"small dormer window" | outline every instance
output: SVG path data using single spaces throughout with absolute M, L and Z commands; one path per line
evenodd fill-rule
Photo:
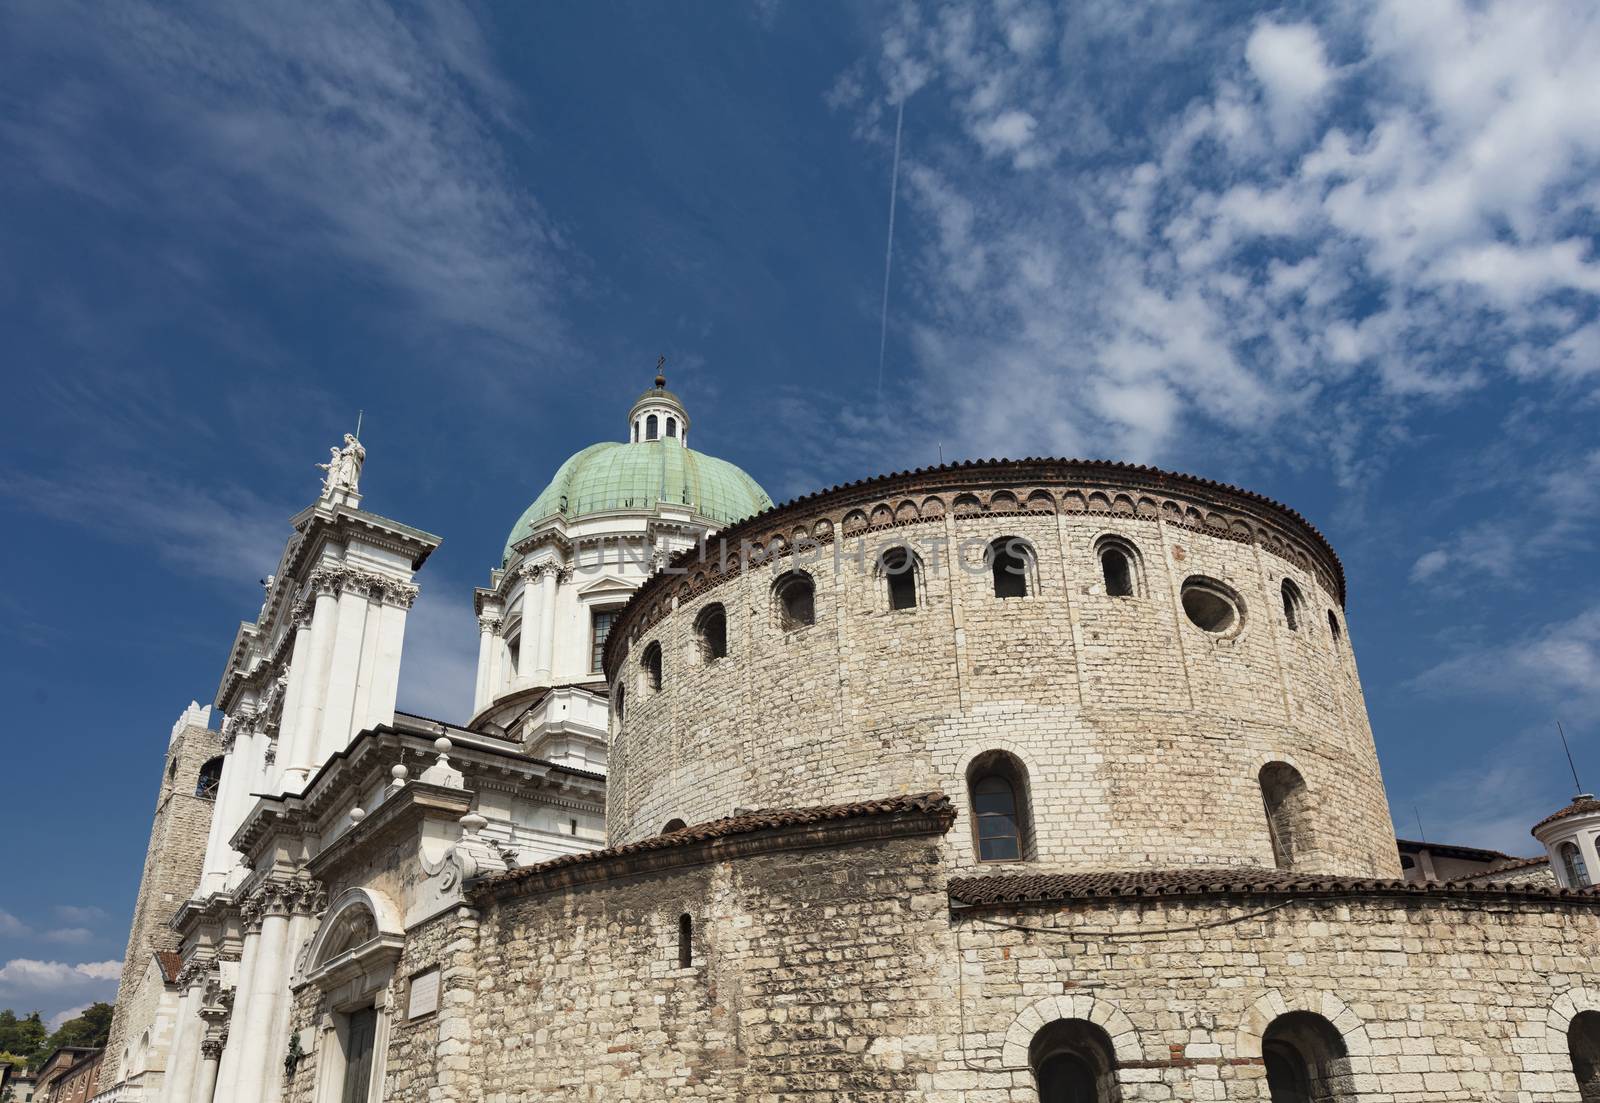
M 1578 846 L 1572 840 L 1561 844 L 1559 851 L 1569 888 L 1580 889 L 1589 887 L 1591 883 L 1584 859 Z

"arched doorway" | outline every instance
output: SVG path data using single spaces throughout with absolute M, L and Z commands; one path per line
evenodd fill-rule
M 1029 1049 L 1029 1061 L 1033 1070 L 1040 1103 L 1118 1103 L 1121 1098 L 1115 1075 L 1116 1064 L 1111 1039 L 1100 1026 L 1083 1019 L 1064 1019 L 1048 1023 L 1035 1034 Z
M 1294 1011 L 1274 1019 L 1262 1037 L 1262 1052 L 1266 1068 L 1270 1101 L 1274 1103 L 1348 1103 L 1355 1098 L 1349 1083 L 1348 1056 L 1343 1037 L 1328 1020 L 1312 1012 Z

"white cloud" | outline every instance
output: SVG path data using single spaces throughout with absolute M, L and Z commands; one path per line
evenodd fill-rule
M 1434 577 L 1450 563 L 1450 554 L 1442 549 L 1435 549 L 1421 555 L 1415 562 L 1410 572 L 1410 579 L 1415 582 L 1422 582 Z
M 0 965 L 0 998 L 17 1003 L 27 1003 L 38 1000 L 58 1000 L 65 994 L 81 999 L 85 993 L 94 998 L 105 998 L 107 994 L 114 994 L 123 964 L 118 961 L 89 962 L 72 964 L 56 961 L 17 958 Z
M 1219 448 L 1329 455 L 1342 479 L 1359 479 L 1381 461 L 1352 440 L 1381 438 L 1424 405 L 1452 402 L 1501 378 L 1582 382 L 1600 377 L 1600 266 L 1587 244 L 1600 220 L 1600 133 L 1592 109 L 1600 99 L 1600 10 L 1553 5 L 1400 2 L 1319 10 L 1316 25 L 1273 18 L 1242 23 L 1223 5 L 1195 9 L 1159 34 L 1115 5 L 1083 5 L 1066 14 L 1059 52 L 1014 49 L 1007 11 L 958 1 L 899 9 L 880 60 L 889 100 L 914 71 L 921 132 L 902 163 L 906 288 L 896 331 L 910 335 L 923 407 L 946 412 L 940 424 L 893 436 L 923 461 L 927 439 L 943 439 L 948 454 L 1091 451 L 1147 461 Z M 1213 70 L 1174 81 L 1175 59 L 1215 59 Z M 881 145 L 884 118 L 862 112 L 863 128 Z M 1006 171 L 1049 162 L 1051 172 Z
M 69 923 L 82 924 L 94 923 L 108 918 L 107 912 L 102 908 L 95 906 L 56 905 L 53 910 L 57 917 Z
M 19 938 L 26 937 L 32 933 L 30 927 L 15 916 L 4 910 L 0 910 L 0 937 L 8 937 Z
M 1281 137 L 1295 137 L 1308 120 L 1308 116 L 1322 98 L 1333 79 L 1317 29 L 1306 23 L 1286 24 L 1262 21 L 1251 34 L 1245 47 L 1245 56 L 1252 73 L 1264 89 L 1274 131 Z

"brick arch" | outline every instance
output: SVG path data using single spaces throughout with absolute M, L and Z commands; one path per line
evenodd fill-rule
M 1258 1059 L 1262 1057 L 1262 1036 L 1272 1022 L 1282 1015 L 1297 1011 L 1313 1013 L 1326 1019 L 1342 1035 L 1349 1057 L 1363 1057 L 1372 1055 L 1372 1045 L 1365 1024 L 1338 996 L 1328 992 L 1304 991 L 1285 992 L 1275 989 L 1265 993 L 1254 1002 L 1234 1035 L 1234 1058 Z
M 1117 1064 L 1121 1066 L 1144 1060 L 1143 1046 L 1137 1031 L 1127 1016 L 1115 1003 L 1086 993 L 1075 993 L 1039 999 L 1021 1011 L 1007 1028 L 1002 1057 L 1002 1067 L 1019 1070 L 1029 1068 L 1029 1047 L 1036 1033 L 1050 1022 L 1070 1019 L 1086 1020 L 1099 1026 L 1110 1036 Z

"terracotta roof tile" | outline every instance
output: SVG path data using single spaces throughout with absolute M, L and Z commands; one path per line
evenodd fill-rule
M 1577 797 L 1571 804 L 1540 821 L 1531 829 L 1535 833 L 1541 828 L 1553 822 L 1575 815 L 1594 812 L 1600 812 L 1600 801 L 1590 794 L 1584 794 Z
M 1600 893 L 1594 890 L 1572 891 L 1531 883 L 1480 886 L 1445 883 L 1411 883 L 1400 880 L 1307 875 L 1252 868 L 1197 869 L 1094 872 L 1067 874 L 1003 875 L 952 879 L 947 892 L 955 905 L 984 906 L 1058 902 L 1072 900 L 1199 896 L 1275 895 L 1288 896 L 1335 896 L 1354 895 L 1508 897 L 1557 898 L 1600 906 Z
M 1458 883 L 1497 874 L 1549 865 L 1549 855 L 1508 859 L 1483 870 L 1450 878 L 1446 883 Z
M 154 955 L 166 983 L 170 984 L 175 983 L 184 963 L 181 954 L 170 951 L 156 951 Z
M 931 792 L 866 801 L 813 807 L 759 810 L 693 825 L 628 844 L 564 856 L 490 877 L 481 882 L 479 887 L 489 889 L 533 878 L 550 871 L 651 851 L 685 847 L 707 841 L 768 830 L 831 821 L 914 812 L 929 814 L 953 821 L 955 813 L 950 801 L 942 792 Z

